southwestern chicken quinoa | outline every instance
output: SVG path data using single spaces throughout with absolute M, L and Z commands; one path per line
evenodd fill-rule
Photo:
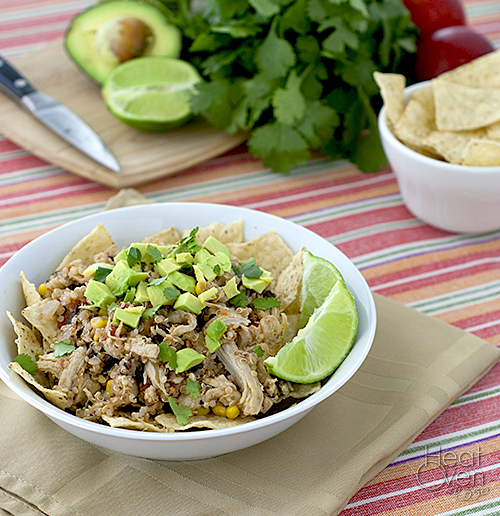
M 174 431 L 192 428 L 218 428 L 246 422 L 266 414 L 282 400 L 306 397 L 320 388 L 319 384 L 299 385 L 271 376 L 264 363 L 265 358 L 274 355 L 297 330 L 296 321 L 284 310 L 293 304 L 299 276 L 292 267 L 285 271 L 285 279 L 281 288 L 273 271 L 265 269 L 254 257 L 244 257 L 252 248 L 226 244 L 211 234 L 200 235 L 197 227 L 182 237 L 173 228 L 119 250 L 101 225 L 72 250 L 48 280 L 37 288 L 20 274 L 27 305 L 22 313 L 31 326 L 15 320 L 9 313 L 16 332 L 19 355 L 10 365 L 57 406 L 86 420 L 128 428 L 153 431 Z M 274 251 L 279 254 L 284 245 L 281 240 Z M 273 252 L 263 238 L 267 253 Z

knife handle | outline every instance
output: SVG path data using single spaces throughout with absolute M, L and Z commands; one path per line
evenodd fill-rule
M 14 67 L 9 64 L 0 56 L 0 90 L 13 100 L 19 102 L 24 95 L 37 91 L 31 85 Z

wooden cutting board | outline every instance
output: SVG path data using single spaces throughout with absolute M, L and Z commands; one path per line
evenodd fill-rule
M 122 174 L 117 174 L 100 165 L 61 139 L 8 98 L 0 93 L 0 132 L 12 141 L 39 157 L 81 176 L 112 187 L 119 188 L 136 185 L 175 173 L 230 150 L 245 141 L 247 137 L 244 133 L 232 135 L 220 131 L 202 120 L 195 120 L 179 129 L 159 134 L 146 133 L 132 129 L 120 122 L 109 113 L 100 95 L 100 88 L 83 74 L 69 58 L 63 48 L 63 40 L 59 39 L 12 62 L 15 67 L 39 90 L 52 96 L 68 106 L 97 132 L 118 159 L 122 167 Z

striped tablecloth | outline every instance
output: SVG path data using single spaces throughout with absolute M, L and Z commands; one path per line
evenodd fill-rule
M 171 177 L 138 187 L 139 191 L 153 201 L 202 201 L 243 206 L 272 213 L 306 226 L 337 246 L 358 266 L 372 290 L 461 328 L 500 346 L 500 232 L 466 236 L 447 233 L 429 226 L 414 218 L 404 206 L 393 173 L 388 169 L 372 175 L 364 175 L 346 162 L 331 162 L 318 158 L 286 175 L 276 174 L 266 169 L 241 146 L 229 153 Z M 499 364 L 472 389 L 460 398 L 432 424 L 389 466 L 356 494 L 341 515 L 412 514 L 432 515 L 499 514 L 500 502 L 500 370 Z M 116 191 L 67 172 L 26 152 L 0 134 L 0 265 L 30 240 L 60 224 L 100 210 Z M 0 54 L 15 61 L 16 57 L 62 35 L 70 18 L 90 3 L 86 0 L 0 0 Z M 469 23 L 500 47 L 500 2 L 496 0 L 463 0 Z M 419 482 L 419 470 L 430 465 L 439 461 L 433 484 Z M 455 493 L 466 481 L 471 488 Z

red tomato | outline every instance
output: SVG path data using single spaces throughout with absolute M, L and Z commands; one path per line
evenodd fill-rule
M 418 43 L 416 57 L 416 74 L 417 80 L 421 81 L 431 79 L 444 72 L 448 71 L 473 60 L 478 57 L 494 50 L 492 44 L 482 35 L 467 26 L 455 26 L 441 29 L 428 36 L 421 39 Z
M 461 4 L 459 0 L 403 0 L 403 2 L 410 12 L 412 21 L 420 30 L 421 37 L 432 33 L 441 28 L 458 25 L 466 25 L 466 18 Z

